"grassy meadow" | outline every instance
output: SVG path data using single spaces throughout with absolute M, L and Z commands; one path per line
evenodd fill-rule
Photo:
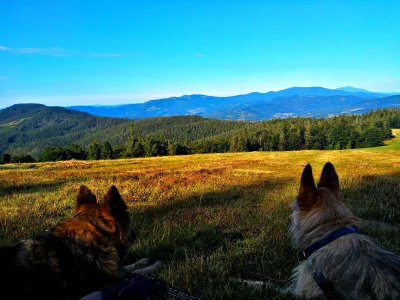
M 100 199 L 112 183 L 116 185 L 128 206 L 138 238 L 125 264 L 132 263 L 143 257 L 162 259 L 165 263 L 159 274 L 169 285 L 208 299 L 292 299 L 267 289 L 258 290 L 231 283 L 230 277 L 247 279 L 271 281 L 280 286 L 288 285 L 292 269 L 302 258 L 292 246 L 287 232 L 290 212 L 289 204 L 297 195 L 301 173 L 307 163 L 311 164 L 317 182 L 323 166 L 327 161 L 332 162 L 338 172 L 342 190 L 343 201 L 365 222 L 361 231 L 376 239 L 385 248 L 400 255 L 400 130 L 394 130 L 396 137 L 383 146 L 376 148 L 333 151 L 310 151 L 231 153 L 132 159 L 105 161 L 72 161 L 48 163 L 0 165 L 0 244 L 5 244 L 43 232 L 73 212 L 75 196 L 81 184 L 87 185 Z

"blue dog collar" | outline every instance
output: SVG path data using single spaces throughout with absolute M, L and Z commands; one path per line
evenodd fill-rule
M 357 226 L 353 225 L 352 226 L 348 226 L 342 227 L 334 231 L 324 238 L 318 241 L 303 251 L 303 255 L 305 259 L 309 258 L 312 254 L 321 248 L 325 246 L 331 242 L 339 238 L 348 234 L 358 234 L 359 230 Z

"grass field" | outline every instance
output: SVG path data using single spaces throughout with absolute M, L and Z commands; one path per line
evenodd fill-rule
M 331 151 L 263 152 L 216 154 L 105 161 L 70 161 L 66 162 L 4 165 L 0 167 L 0 244 L 4 244 L 42 232 L 63 218 L 72 215 L 74 199 L 80 185 L 85 184 L 99 196 L 103 195 L 110 185 L 115 184 L 128 205 L 138 238 L 126 263 L 131 263 L 143 257 L 160 258 L 166 262 L 158 275 L 170 285 L 202 296 L 206 299 L 290 299 L 269 290 L 256 290 L 236 285 L 229 281 L 231 277 L 258 280 L 268 280 L 284 287 L 288 283 L 292 269 L 301 258 L 291 245 L 287 230 L 290 211 L 289 204 L 296 196 L 302 171 L 306 163 L 311 163 L 317 181 L 324 164 L 328 161 L 333 163 L 339 175 L 344 202 L 365 222 L 361 232 L 368 234 L 389 250 L 400 255 L 400 130 L 394 130 L 396 137 L 380 148 Z

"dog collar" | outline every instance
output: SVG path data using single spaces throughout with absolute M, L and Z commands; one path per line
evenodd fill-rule
M 321 248 L 325 246 L 331 242 L 339 238 L 348 234 L 358 234 L 359 230 L 357 226 L 353 225 L 352 226 L 348 226 L 342 227 L 334 231 L 327 236 L 310 246 L 303 251 L 303 255 L 305 259 L 309 258 L 312 254 Z

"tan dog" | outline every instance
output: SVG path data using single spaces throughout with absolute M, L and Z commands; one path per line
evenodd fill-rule
M 302 174 L 298 198 L 292 204 L 293 210 L 291 221 L 290 232 L 295 246 L 306 254 L 306 260 L 294 269 L 291 291 L 296 295 L 310 298 L 359 300 L 364 299 L 400 299 L 400 257 L 383 249 L 369 238 L 357 232 L 359 221 L 341 201 L 338 175 L 331 163 L 326 163 L 323 169 L 318 186 L 315 186 L 311 166 L 307 164 Z

